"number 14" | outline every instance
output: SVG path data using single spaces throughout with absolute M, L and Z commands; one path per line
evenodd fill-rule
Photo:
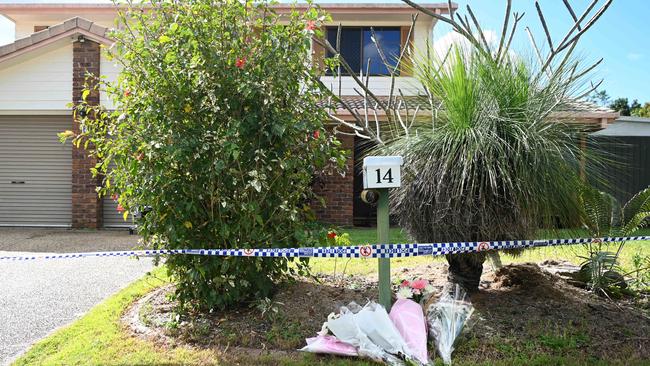
M 376 169 L 377 178 L 377 182 L 375 183 L 379 184 L 382 183 L 382 180 L 386 181 L 389 183 L 393 183 L 392 170 L 393 169 L 389 169 L 383 177 L 382 179 L 381 175 L 381 171 L 380 169 Z

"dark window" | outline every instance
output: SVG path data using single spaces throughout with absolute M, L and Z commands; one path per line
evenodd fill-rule
M 348 63 L 355 72 L 363 71 L 363 74 L 378 75 L 390 75 L 387 65 L 383 62 L 376 44 L 372 39 L 372 32 L 370 27 L 342 27 L 341 34 L 340 52 L 342 56 Z M 391 67 L 395 67 L 396 63 L 401 51 L 401 32 L 400 27 L 373 27 L 378 42 L 383 51 L 387 61 Z M 327 31 L 328 40 L 336 49 L 337 27 L 328 27 Z M 370 67 L 368 71 L 368 60 L 370 60 Z M 328 57 L 333 56 L 329 53 Z

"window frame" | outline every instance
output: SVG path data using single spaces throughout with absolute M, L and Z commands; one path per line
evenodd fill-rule
M 403 26 L 343 26 L 341 30 L 350 29 L 359 29 L 360 44 L 360 48 L 359 52 L 361 69 L 366 68 L 367 60 L 364 56 L 364 35 L 366 31 L 370 31 L 371 27 L 377 33 L 383 30 L 397 31 L 400 35 L 399 54 L 403 52 L 404 47 L 410 47 L 409 41 L 404 39 L 406 36 L 404 35 Z M 339 26 L 325 26 L 325 33 L 326 39 L 329 39 L 330 31 L 337 31 Z M 402 69 L 402 65 L 401 65 L 395 69 L 395 76 L 404 76 L 404 73 Z M 381 73 L 370 73 L 369 76 L 380 76 L 389 77 L 390 73 L 389 72 L 385 74 Z M 331 76 L 335 75 L 334 70 L 327 69 L 326 75 Z M 341 76 L 349 76 L 351 75 L 341 68 Z M 325 57 L 331 57 L 334 55 L 326 51 Z M 332 47 L 336 47 L 336 44 L 332 43 Z

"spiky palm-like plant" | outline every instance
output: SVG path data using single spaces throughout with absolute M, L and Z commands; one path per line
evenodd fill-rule
M 377 144 L 376 153 L 403 155 L 405 164 L 402 183 L 393 201 L 401 225 L 417 242 L 481 240 L 500 240 L 532 237 L 538 228 L 578 223 L 581 213 L 579 196 L 581 181 L 578 173 L 585 154 L 579 147 L 578 135 L 586 131 L 568 119 L 559 119 L 557 112 L 576 99 L 580 99 L 597 88 L 602 82 L 585 86 L 589 74 L 602 60 L 585 67 L 573 53 L 581 36 L 596 23 L 613 1 L 607 0 L 598 8 L 599 0 L 593 0 L 582 13 L 576 13 L 569 1 L 563 1 L 573 21 L 559 42 L 554 42 L 540 5 L 536 2 L 536 10 L 548 44 L 546 49 L 539 48 L 532 33 L 526 28 L 536 60 L 528 62 L 514 55 L 511 44 L 523 14 L 511 12 L 512 0 L 507 0 L 501 35 L 497 42 L 489 42 L 469 4 L 466 15 L 457 14 L 450 0 L 447 15 L 437 13 L 408 0 L 401 0 L 424 14 L 449 25 L 468 42 L 466 48 L 453 50 L 439 58 L 430 52 L 413 62 L 415 74 L 426 92 L 433 113 L 424 113 L 395 90 L 395 80 L 402 60 L 408 57 L 406 48 L 401 52 L 394 65 L 390 65 L 377 38 L 375 42 L 391 76 L 390 96 L 385 100 L 368 88 L 368 74 L 360 78 L 340 54 L 340 45 L 333 46 L 325 39 L 314 39 L 339 62 L 339 69 L 351 75 L 364 99 L 363 109 L 359 110 L 345 102 L 341 96 L 331 93 L 330 98 L 348 111 L 355 120 L 346 122 L 331 113 L 331 118 L 353 134 Z M 478 288 L 484 257 L 484 253 L 468 255 L 449 255 L 450 279 L 471 291 Z M 417 18 L 413 16 L 411 32 Z
M 477 52 L 467 54 L 456 49 L 444 62 L 428 57 L 415 60 L 416 76 L 441 107 L 434 121 L 417 122 L 412 129 L 415 133 L 405 134 L 391 140 L 379 148 L 383 153 L 403 155 L 405 163 L 402 187 L 394 193 L 394 209 L 401 225 L 411 237 L 419 242 L 496 240 L 507 240 L 532 237 L 540 226 L 568 224 L 580 215 L 579 189 L 582 184 L 578 174 L 581 154 L 576 137 L 578 126 L 552 117 L 551 113 L 564 101 L 561 94 L 566 91 L 561 78 L 539 78 L 530 64 L 513 57 L 498 62 Z M 468 290 L 477 289 L 485 256 L 480 253 L 469 255 L 449 255 L 450 281 L 463 284 Z

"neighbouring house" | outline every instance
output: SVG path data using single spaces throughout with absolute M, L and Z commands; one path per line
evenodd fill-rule
M 56 133 L 66 130 L 79 130 L 68 104 L 80 101 L 86 73 L 106 76 L 113 81 L 120 69 L 102 55 L 101 46 L 111 46 L 108 30 L 113 26 L 118 9 L 115 5 L 103 3 L 0 3 L 0 13 L 15 24 L 16 41 L 0 47 L 0 226 L 53 226 L 81 228 L 117 227 L 131 225 L 122 220 L 111 198 L 100 199 L 95 192 L 101 180 L 93 177 L 88 169 L 96 163 L 83 150 L 59 143 Z M 328 38 L 334 39 L 338 23 L 342 25 L 341 48 L 343 55 L 354 68 L 371 75 L 370 86 L 376 95 L 389 96 L 390 80 L 370 38 L 370 27 L 374 28 L 388 53 L 396 54 L 406 47 L 423 49 L 433 32 L 436 21 L 426 16 L 419 16 L 410 40 L 407 35 L 414 9 L 402 4 L 380 4 L 350 2 L 321 5 L 334 18 L 326 27 Z M 343 146 L 354 152 L 348 159 L 346 176 L 330 176 L 317 183 L 315 190 L 325 198 L 326 207 L 315 207 L 321 221 L 341 225 L 365 224 L 372 221 L 373 210 L 358 198 L 362 187 L 360 171 L 354 161 L 359 159 L 363 144 L 352 136 L 340 135 Z M 606 127 L 619 114 L 587 103 L 576 103 L 565 115 L 570 118 L 591 123 L 598 129 Z M 339 92 L 350 103 L 362 104 L 351 77 L 345 76 L 339 80 L 326 74 L 322 80 Z M 402 70 L 395 84 L 409 97 L 417 98 L 420 92 L 406 70 Z M 110 101 L 101 93 L 91 93 L 88 99 L 111 108 Z M 424 5 L 441 14 L 448 12 L 448 3 Z M 323 50 L 314 43 L 313 56 L 317 60 L 325 55 Z M 351 119 L 347 111 L 339 109 L 336 114 L 343 119 Z M 287 5 L 277 5 L 278 12 L 288 11 Z M 374 59 L 369 70 L 365 70 L 367 58 Z
M 626 202 L 636 193 L 650 186 L 650 118 L 624 116 L 615 120 L 608 128 L 593 133 L 589 136 L 595 144 L 599 150 L 603 151 L 607 174 L 604 182 L 596 182 L 601 189 L 613 195 L 621 203 Z

